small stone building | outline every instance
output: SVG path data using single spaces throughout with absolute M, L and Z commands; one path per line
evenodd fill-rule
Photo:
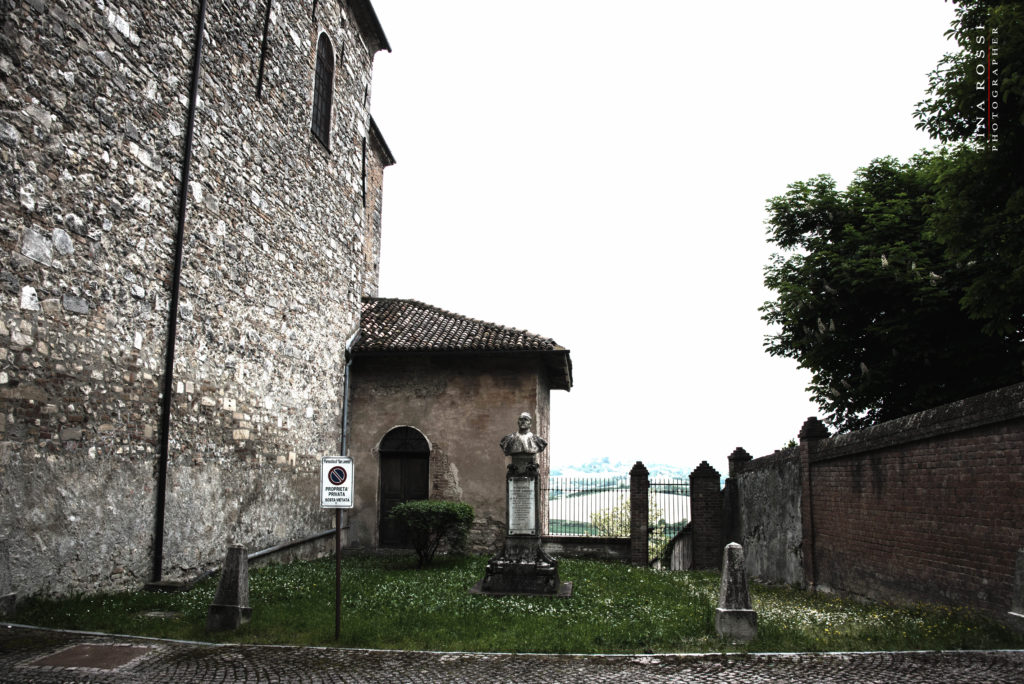
M 477 550 L 491 550 L 502 540 L 506 523 L 505 471 L 507 461 L 498 444 L 501 437 L 515 431 L 518 415 L 525 410 L 534 417 L 534 432 L 547 437 L 550 417 L 550 390 L 570 390 L 573 376 L 569 351 L 550 339 L 522 331 L 457 315 L 410 299 L 363 298 L 360 331 L 351 348 L 348 452 L 356 472 L 355 508 L 349 512 L 348 546 L 383 547 L 402 545 L 400 531 L 385 518 L 390 508 L 401 501 L 426 498 L 457 500 L 473 505 L 476 517 L 469 544 Z M 551 446 L 539 455 L 542 482 L 548 478 Z

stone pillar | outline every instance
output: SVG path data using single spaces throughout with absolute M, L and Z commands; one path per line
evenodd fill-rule
M 749 643 L 757 636 L 757 621 L 756 612 L 752 609 L 747 584 L 743 548 L 738 543 L 730 543 L 725 547 L 723 555 L 719 602 L 715 617 L 715 629 L 719 636 L 733 643 Z
M 703 569 L 717 569 L 721 560 L 722 518 L 721 474 L 707 462 L 703 461 L 690 475 L 691 519 L 693 527 L 693 568 L 698 570 Z
M 649 521 L 649 472 L 641 461 L 637 461 L 630 471 L 630 562 L 637 566 L 647 566 L 649 561 L 648 527 Z
M 799 431 L 799 454 L 801 477 L 801 502 L 802 542 L 804 581 L 807 587 L 813 591 L 816 585 L 816 577 L 813 514 L 813 481 L 811 467 L 811 458 L 821 441 L 829 436 L 827 428 L 815 417 L 809 417 Z
M 249 589 L 248 560 L 245 547 L 239 545 L 230 545 L 227 552 L 216 594 L 208 612 L 207 631 L 220 631 L 234 629 L 250 621 L 251 609 L 249 605 Z
M 9 555 L 9 540 L 6 538 L 0 538 L 0 617 L 11 617 L 15 615 L 16 601 L 16 594 L 13 589 L 13 583 L 11 577 Z

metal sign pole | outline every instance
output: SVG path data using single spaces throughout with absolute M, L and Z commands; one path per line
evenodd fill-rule
M 341 606 L 340 602 L 341 590 L 341 562 L 340 558 L 341 544 L 341 532 L 342 510 L 338 507 L 335 511 L 335 522 L 336 526 L 335 537 L 336 574 L 335 581 L 335 641 L 340 640 Z
M 336 562 L 335 593 L 335 641 L 340 640 L 341 606 L 341 550 L 342 510 L 354 508 L 354 484 L 352 459 L 343 457 L 322 457 L 321 462 L 321 507 L 335 509 L 335 554 Z

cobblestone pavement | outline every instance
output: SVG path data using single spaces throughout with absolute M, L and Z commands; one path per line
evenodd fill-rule
M 580 656 L 413 652 L 323 648 L 206 644 L 80 633 L 47 631 L 0 625 L 0 682 L 35 683 L 109 682 L 138 684 L 196 682 L 360 682 L 904 682 L 1024 682 L 1024 651 L 909 652 L 887 653 L 721 655 Z

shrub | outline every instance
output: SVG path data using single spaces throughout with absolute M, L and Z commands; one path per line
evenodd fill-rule
M 442 542 L 446 542 L 449 550 L 458 551 L 464 548 L 470 526 L 474 518 L 474 512 L 471 506 L 460 502 L 437 500 L 415 500 L 399 504 L 392 508 L 389 517 L 402 523 L 407 527 L 410 540 L 417 555 L 419 568 L 429 564 Z

